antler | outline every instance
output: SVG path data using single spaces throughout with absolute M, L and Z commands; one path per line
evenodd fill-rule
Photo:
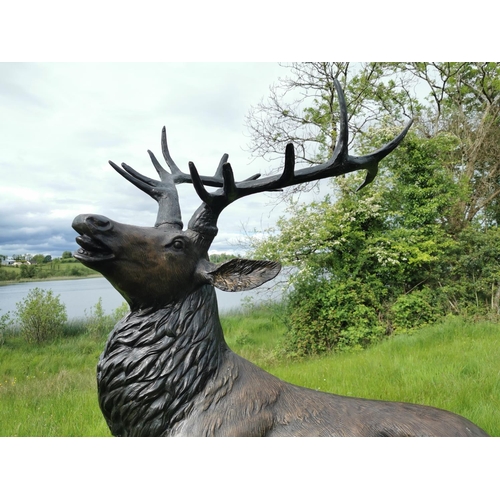
M 162 130 L 161 144 L 163 156 L 170 170 L 170 174 L 163 168 L 152 152 L 147 150 L 152 162 L 160 177 L 160 181 L 142 175 L 123 162 L 120 167 L 111 161 L 109 163 L 118 173 L 158 202 L 159 208 L 156 226 L 170 224 L 182 229 L 182 222 L 176 184 L 192 183 L 203 203 L 191 218 L 188 228 L 199 234 L 209 247 L 211 242 L 217 233 L 217 219 L 224 208 L 237 199 L 256 193 L 280 190 L 286 187 L 344 174 L 362 169 L 367 170 L 367 177 L 358 190 L 373 181 L 378 171 L 378 163 L 397 147 L 405 136 L 411 125 L 411 120 L 397 137 L 380 149 L 370 154 L 359 157 L 348 155 L 348 118 L 344 94 L 338 81 L 334 80 L 339 100 L 340 114 L 339 132 L 336 145 L 331 158 L 324 163 L 295 171 L 295 156 L 293 144 L 287 144 L 285 151 L 285 161 L 283 173 L 263 178 L 258 173 L 241 182 L 236 182 L 226 153 L 222 156 L 214 176 L 200 176 L 193 162 L 189 162 L 190 174 L 182 172 L 173 160 L 168 149 L 165 126 Z M 204 186 L 221 188 L 213 193 L 208 192 Z
M 287 144 L 285 151 L 285 160 L 283 173 L 256 180 L 249 180 L 236 183 L 230 163 L 222 165 L 223 187 L 212 194 L 205 189 L 203 179 L 199 176 L 195 165 L 190 161 L 189 166 L 194 186 L 199 196 L 215 217 L 215 223 L 218 216 L 224 208 L 234 201 L 245 196 L 257 193 L 282 189 L 286 187 L 317 180 L 336 176 L 363 169 L 368 170 L 366 178 L 358 190 L 364 187 L 375 179 L 378 171 L 378 163 L 396 148 L 405 136 L 413 121 L 408 123 L 403 131 L 394 139 L 383 147 L 370 154 L 361 157 L 348 155 L 348 124 L 347 109 L 343 92 L 339 83 L 336 79 L 334 83 L 338 94 L 340 111 L 341 115 L 337 142 L 331 158 L 324 163 L 295 171 L 295 156 L 293 144 Z
M 134 185 L 146 193 L 157 201 L 159 205 L 157 220 L 155 225 L 171 224 L 182 229 L 182 222 L 177 190 L 174 185 L 184 183 L 191 183 L 192 179 L 190 175 L 181 171 L 173 160 L 168 149 L 166 133 L 165 127 L 163 126 L 161 140 L 162 154 L 171 172 L 167 172 L 158 161 L 153 153 L 148 149 L 148 153 L 154 166 L 160 177 L 160 180 L 155 180 L 141 174 L 125 163 L 121 163 L 121 168 L 110 160 L 109 163 L 117 172 Z M 228 155 L 224 154 L 220 161 L 214 176 L 198 176 L 200 182 L 207 186 L 218 187 L 223 187 L 223 165 L 227 163 Z M 256 174 L 248 180 L 253 180 L 258 178 L 261 174 Z
M 170 173 L 165 170 L 152 152 L 148 150 L 149 157 L 160 177 L 159 181 L 141 174 L 125 163 L 120 164 L 122 168 L 110 160 L 109 163 L 119 174 L 141 190 L 148 194 L 158 202 L 158 215 L 155 225 L 171 224 L 182 229 L 181 209 L 180 208 L 176 185 L 186 182 L 193 182 L 191 176 L 181 171 L 172 158 L 168 149 L 166 130 L 163 126 L 161 133 L 161 150 L 167 164 L 170 169 Z M 207 186 L 222 187 L 224 183 L 223 176 L 223 168 L 229 158 L 228 154 L 224 153 L 213 176 L 198 175 L 198 180 Z M 256 174 L 246 180 L 254 180 L 259 178 L 261 174 Z

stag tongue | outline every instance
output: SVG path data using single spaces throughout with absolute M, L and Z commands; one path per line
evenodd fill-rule
M 110 249 L 101 243 L 97 241 L 86 235 L 83 235 L 76 238 L 77 243 L 82 247 L 74 255 L 74 257 L 80 260 L 85 261 L 94 261 L 105 260 L 109 259 L 114 258 L 114 255 Z

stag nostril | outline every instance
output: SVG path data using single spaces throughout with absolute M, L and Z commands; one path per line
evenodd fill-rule
M 93 215 L 91 216 L 87 216 L 85 220 L 87 224 L 91 225 L 92 226 L 96 229 L 100 231 L 106 231 L 112 228 L 112 224 L 111 220 L 103 216 L 97 216 Z

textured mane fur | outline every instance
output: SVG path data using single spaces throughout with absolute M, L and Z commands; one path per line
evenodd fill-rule
M 220 365 L 224 353 L 228 348 L 224 340 L 217 310 L 215 291 L 211 285 L 205 285 L 195 291 L 183 301 L 158 310 L 146 309 L 131 313 L 120 321 L 110 335 L 97 367 L 97 376 L 99 392 L 99 404 L 114 436 L 167 436 L 174 426 L 188 416 L 201 393 L 205 404 L 210 404 L 221 390 L 225 394 L 231 382 L 226 378 L 220 379 L 219 387 L 213 387 L 214 375 Z M 211 379 L 210 390 L 203 391 Z

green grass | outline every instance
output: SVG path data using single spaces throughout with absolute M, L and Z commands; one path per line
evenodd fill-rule
M 35 276 L 30 278 L 26 277 L 21 277 L 21 271 L 20 267 L 14 266 L 0 266 L 0 285 L 10 284 L 20 282 L 33 282 L 47 280 L 71 279 L 94 276 L 101 276 L 99 273 L 86 267 L 74 258 L 70 258 L 31 266 L 35 269 Z
M 296 360 L 287 359 L 279 349 L 279 342 L 285 330 L 275 309 L 262 309 L 223 317 L 222 321 L 228 343 L 233 350 L 277 376 L 294 384 L 339 394 L 390 400 L 407 401 L 440 407 L 464 415 L 495 436 L 500 435 L 500 325 L 489 323 L 469 324 L 459 320 L 453 320 L 406 335 L 397 336 L 367 350 Z M 74 325 L 64 338 L 42 346 L 27 345 L 20 338 L 8 336 L 0 351 L 0 436 L 110 436 L 97 404 L 95 367 L 104 343 L 104 338 L 96 340 L 82 333 L 84 326 Z
M 85 336 L 64 338 L 42 346 L 27 345 L 20 338 L 8 339 L 0 351 L 0 436 L 103 436 L 110 435 L 97 403 L 96 392 L 95 365 L 104 344 Z
M 389 339 L 366 350 L 282 363 L 274 366 L 263 363 L 261 366 L 277 376 L 294 384 L 344 395 L 386 400 L 403 401 L 434 406 L 458 413 L 468 418 L 492 435 L 500 436 L 500 325 L 487 323 L 469 324 L 458 319 L 416 331 L 413 335 L 403 335 Z
M 278 341 L 285 331 L 274 312 L 270 311 L 263 315 L 233 317 L 222 321 L 231 327 L 226 330 L 226 338 L 232 349 L 276 376 L 293 384 L 327 392 L 366 398 L 409 402 L 434 406 L 458 413 L 473 421 L 492 435 L 500 436 L 500 325 L 495 323 L 469 323 L 457 318 L 450 319 L 443 323 L 419 330 L 410 335 L 395 336 L 366 350 L 300 359 L 286 359 L 277 347 Z M 245 339 L 247 330 L 249 341 L 242 344 L 241 339 Z

